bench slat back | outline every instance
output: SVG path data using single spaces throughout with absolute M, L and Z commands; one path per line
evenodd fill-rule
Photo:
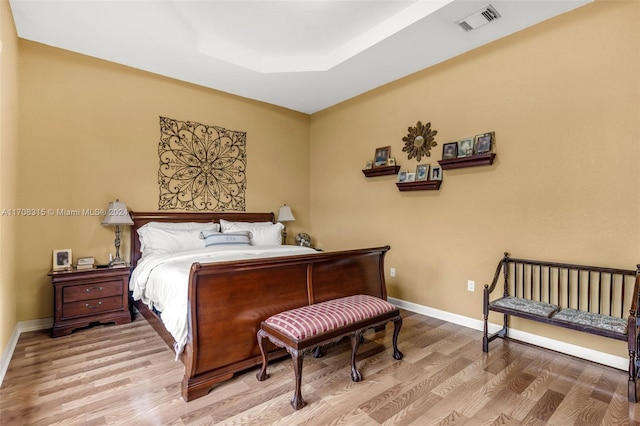
M 622 318 L 627 318 L 632 303 L 634 288 L 636 280 L 636 271 L 632 270 L 569 264 L 510 258 L 506 256 L 503 260 L 504 296 L 511 296 L 553 304 L 564 308 L 568 308 Z

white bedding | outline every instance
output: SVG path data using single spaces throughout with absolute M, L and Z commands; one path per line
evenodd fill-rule
M 133 272 L 130 281 L 130 289 L 133 293 L 134 300 L 140 300 L 148 306 L 161 312 L 161 318 L 166 328 L 175 339 L 174 347 L 177 358 L 186 344 L 188 329 L 187 323 L 188 291 L 188 283 L 190 267 L 194 262 L 207 263 L 234 260 L 263 258 L 303 254 L 317 253 L 314 249 L 298 246 L 282 245 L 278 246 L 215 246 L 189 250 L 176 253 L 149 255 L 140 260 Z

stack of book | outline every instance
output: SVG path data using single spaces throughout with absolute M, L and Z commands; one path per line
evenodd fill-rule
M 93 269 L 95 265 L 95 259 L 92 257 L 82 257 L 77 259 L 77 263 L 76 268 L 79 270 Z

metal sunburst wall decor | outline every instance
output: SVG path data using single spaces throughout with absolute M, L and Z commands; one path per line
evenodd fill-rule
M 228 130 L 220 127 L 191 122 L 186 122 L 160 117 L 159 167 L 158 182 L 160 186 L 159 210 L 181 209 L 199 211 L 203 210 L 222 211 L 245 211 L 246 169 L 246 132 Z
M 431 129 L 431 123 L 426 123 L 424 126 L 419 120 L 415 127 L 409 127 L 407 137 L 406 135 L 402 140 L 406 143 L 402 151 L 407 152 L 409 161 L 412 157 L 416 157 L 418 162 L 421 160 L 422 156 L 430 157 L 430 148 L 437 146 L 437 143 L 433 140 L 438 131 Z

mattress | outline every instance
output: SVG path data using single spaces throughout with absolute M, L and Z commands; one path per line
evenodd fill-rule
M 187 341 L 188 331 L 188 284 L 191 265 L 196 262 L 205 263 L 266 258 L 317 253 L 313 248 L 287 245 L 277 246 L 217 246 L 193 249 L 167 254 L 157 254 L 145 256 L 138 263 L 132 274 L 129 285 L 135 301 L 140 300 L 152 309 L 160 312 L 160 317 L 165 327 L 175 340 L 174 347 L 177 359 L 182 352 Z

